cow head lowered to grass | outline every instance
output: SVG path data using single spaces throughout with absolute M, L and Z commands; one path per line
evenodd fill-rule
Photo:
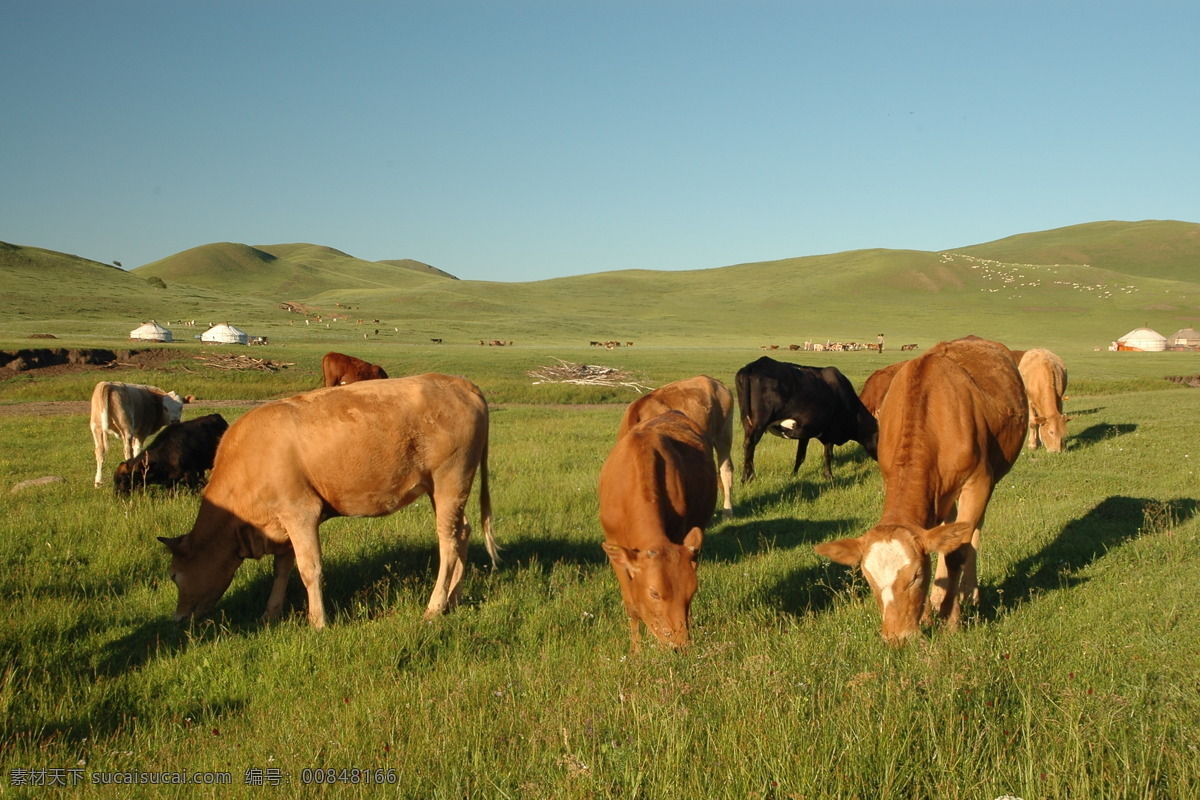
M 425 614 L 428 619 L 447 610 L 459 601 L 470 530 L 464 511 L 477 469 L 480 475 L 480 506 L 487 549 L 494 563 L 499 560 L 492 532 L 487 466 L 489 409 L 481 391 L 471 382 L 437 373 L 406 378 L 367 381 L 337 388 L 319 389 L 255 408 L 236 421 L 223 436 L 195 524 L 187 535 L 160 539 L 172 553 L 170 573 L 179 590 L 176 619 L 181 621 L 213 609 L 244 559 L 273 555 L 275 578 L 265 614 L 270 619 L 282 612 L 288 577 L 295 564 L 307 591 L 309 620 L 316 629 L 326 625 L 318 528 L 324 520 L 339 516 L 385 516 L 428 493 L 434 505 L 440 554 L 438 577 Z
M 690 605 L 697 588 L 697 558 L 703 539 L 703 529 L 713 517 L 717 495 L 717 475 L 711 447 L 694 422 L 677 410 L 635 424 L 619 438 L 602 469 L 599 482 L 600 519 L 606 540 L 603 545 L 619 583 L 634 653 L 640 649 L 641 625 L 645 625 L 655 637 L 670 647 L 679 648 L 689 644 Z

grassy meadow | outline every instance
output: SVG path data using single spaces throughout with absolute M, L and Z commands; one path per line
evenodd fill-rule
M 1200 225 L 1155 221 L 1083 225 L 937 253 L 873 250 L 684 272 L 612 272 L 525 284 L 455 280 L 417 262 L 367 262 L 319 245 L 206 245 L 129 272 L 73 256 L 0 243 L 0 347 L 131 348 L 127 332 L 149 318 L 172 324 L 171 358 L 153 368 L 27 371 L 0 378 L 0 797 L 136 797 L 381 796 L 411 798 L 983 798 L 1200 799 L 1200 392 L 1162 379 L 1200 373 L 1196 353 L 1107 353 L 1108 342 L 1142 324 L 1166 333 L 1200 325 L 1200 288 L 1194 268 Z M 617 367 L 648 387 L 704 373 L 725 381 L 773 344 L 780 359 L 838 367 L 859 387 L 871 372 L 900 358 L 899 344 L 928 345 L 969 333 L 1059 353 L 1070 368 L 1068 448 L 1063 454 L 1024 453 L 992 497 L 980 557 L 981 602 L 957 634 L 932 629 L 899 651 L 884 646 L 870 589 L 855 573 L 816 557 L 812 544 L 865 531 L 878 519 L 883 499 L 879 471 L 856 444 L 838 448 L 832 483 L 821 478 L 819 446 L 793 478 L 794 444 L 767 437 L 757 450 L 758 481 L 735 485 L 735 518 L 714 520 L 702 550 L 690 650 L 676 654 L 652 645 L 632 657 L 617 584 L 600 547 L 596 483 L 632 389 L 533 383 L 528 371 L 566 361 Z M 472 542 L 462 606 L 432 623 L 421 618 L 436 572 L 437 551 L 430 503 L 422 500 L 386 519 L 331 520 L 322 527 L 329 629 L 309 629 L 299 577 L 292 576 L 286 617 L 270 625 L 260 621 L 271 582 L 270 560 L 245 562 L 213 615 L 182 628 L 171 621 L 177 597 L 160 537 L 188 531 L 199 497 L 154 490 L 124 500 L 91 485 L 95 462 L 82 402 L 100 379 L 151 383 L 200 398 L 184 418 L 218 411 L 231 421 L 254 404 L 318 386 L 325 351 L 352 352 L 399 376 L 437 370 L 473 379 L 492 403 L 490 477 L 502 563 L 493 571 L 480 541 Z M 209 348 L 193 339 L 213 321 L 271 337 L 264 348 Z M 886 331 L 884 354 L 790 352 L 789 343 L 873 340 Z M 273 372 L 217 370 L 203 356 L 233 351 L 285 365 Z M 226 783 L 115 785 L 166 772 Z M 14 484 L 45 475 L 64 480 L 11 493 Z M 588 347 L 589 340 L 635 342 L 612 351 Z M 479 339 L 513 341 L 512 347 L 479 347 Z
M 187 532 L 198 505 L 196 496 L 155 491 L 124 501 L 91 486 L 92 460 L 86 415 L 0 414 L 0 487 L 48 474 L 67 482 L 0 496 L 1 704 L 0 793 L 11 796 L 234 797 L 269 795 L 530 798 L 718 796 L 735 798 L 1187 798 L 1200 796 L 1200 527 L 1196 461 L 1200 459 L 1200 393 L 1160 379 L 1197 369 L 1193 354 L 1109 354 L 1062 347 L 1072 374 L 1068 452 L 1024 454 L 990 504 L 981 557 L 982 602 L 958 635 L 935 631 L 895 652 L 878 638 L 879 615 L 864 581 L 811 551 L 820 540 L 861 533 L 878 518 L 883 491 L 876 467 L 855 444 L 839 448 L 833 483 L 821 479 L 816 445 L 796 479 L 789 474 L 794 445 L 770 438 L 758 448 L 758 481 L 735 486 L 735 518 L 714 523 L 704 544 L 690 650 L 678 655 L 653 646 L 631 658 L 616 582 L 599 546 L 596 480 L 630 390 L 533 385 L 524 372 L 557 357 L 622 366 L 650 385 L 705 372 L 725 380 L 759 353 L 756 348 L 419 348 L 365 351 L 396 374 L 431 369 L 469 375 L 492 399 L 491 482 L 503 562 L 494 572 L 479 541 L 473 542 L 462 607 L 431 624 L 420 619 L 437 568 L 432 513 L 423 500 L 383 520 L 331 520 L 322 529 L 331 626 L 318 634 L 307 627 L 299 578 L 292 577 L 289 615 L 276 625 L 259 622 L 271 581 L 269 560 L 245 563 L 213 616 L 182 629 L 171 621 L 176 595 L 157 536 Z M 188 344 L 164 370 L 119 375 L 201 395 L 187 417 L 208 412 L 203 400 L 268 399 L 316 384 L 321 346 L 253 349 L 297 364 L 276 374 L 207 374 L 189 361 Z M 97 373 L 38 379 L 27 374 L 0 383 L 0 404 L 86 397 Z M 94 786 L 109 772 L 229 773 L 228 786 Z M 802 354 L 841 367 L 855 383 L 899 354 Z M 69 785 L 52 790 L 20 784 L 57 775 Z M 246 408 L 220 406 L 230 420 Z

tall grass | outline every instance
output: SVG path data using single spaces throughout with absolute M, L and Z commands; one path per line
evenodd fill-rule
M 1116 376 L 1098 354 L 1071 361 L 1074 381 L 1104 391 L 1072 393 L 1068 452 L 1024 454 L 996 491 L 986 522 L 980 564 L 983 600 L 957 635 L 934 630 L 901 651 L 884 647 L 871 594 L 855 574 L 817 558 L 810 545 L 867 529 L 878 517 L 883 491 L 875 465 L 854 445 L 839 450 L 833 483 L 821 479 L 816 447 L 797 477 L 789 475 L 794 445 L 772 439 L 759 446 L 757 482 L 735 485 L 735 519 L 715 522 L 703 546 L 691 650 L 679 655 L 651 647 L 631 658 L 616 584 L 600 548 L 595 482 L 623 409 L 620 403 L 558 407 L 518 376 L 533 354 L 428 348 L 439 369 L 461 369 L 508 400 L 492 413 L 491 480 L 503 561 L 496 571 L 473 541 L 462 607 L 431 624 L 420 619 L 437 568 L 432 513 L 424 500 L 384 520 L 332 520 L 322 527 L 331 627 L 319 633 L 307 628 L 299 579 L 292 578 L 288 616 L 276 625 L 259 622 L 271 581 L 269 562 L 246 562 L 213 616 L 181 630 L 170 621 L 176 590 L 166 576 L 167 553 L 154 537 L 186 532 L 198 506 L 194 495 L 153 492 L 124 501 L 89 485 L 93 469 L 85 415 L 0 418 L 0 769 L 0 786 L 20 797 L 13 771 L 77 768 L 85 778 L 106 771 L 230 771 L 233 786 L 99 788 L 81 782 L 55 791 L 61 796 L 240 797 L 265 791 L 246 784 L 247 769 L 288 781 L 288 795 L 303 793 L 308 769 L 383 769 L 400 797 L 859 797 L 1187 798 L 1200 796 L 1200 619 L 1196 460 L 1200 458 L 1200 394 L 1165 383 L 1162 392 L 1141 389 L 1159 367 L 1144 361 Z M 725 379 L 756 352 L 621 352 L 654 385 L 701 371 Z M 7 485 L 45 473 L 67 481 L 8 495 Z M 339 784 L 337 794 L 376 795 L 380 786 Z M 312 375 L 316 347 L 297 369 Z M 849 362 L 865 375 L 873 361 Z

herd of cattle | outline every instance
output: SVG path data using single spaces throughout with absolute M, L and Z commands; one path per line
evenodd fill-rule
M 153 484 L 198 488 L 211 468 L 195 523 L 186 535 L 160 539 L 172 553 L 170 573 L 178 588 L 177 621 L 214 608 L 244 559 L 273 555 L 275 580 L 265 609 L 268 619 L 282 612 L 289 575 L 295 565 L 307 592 L 309 622 L 318 629 L 326 624 L 318 527 L 337 516 L 386 516 L 428 493 L 435 511 L 440 568 L 425 616 L 438 616 L 458 603 L 471 528 L 464 511 L 478 472 L 482 526 L 493 566 L 498 562 L 488 480 L 489 406 L 477 386 L 463 379 L 435 373 L 390 380 L 382 368 L 351 356 L 329 352 L 322 361 L 325 387 L 254 408 L 230 426 L 217 413 L 181 422 L 184 397 L 150 386 L 101 381 L 92 394 L 91 421 L 100 487 L 107 435 L 121 439 L 125 457 L 113 477 L 118 493 Z M 995 485 L 1012 467 L 1024 443 L 1061 452 L 1068 418 L 1061 412 L 1067 372 L 1060 358 L 1043 348 L 1016 352 L 997 342 L 971 337 L 940 343 L 919 357 L 880 369 L 867 379 L 860 394 L 835 367 L 807 367 L 763 357 L 738 370 L 734 381 L 744 434 L 743 481 L 754 479 L 754 451 L 764 432 L 798 442 L 793 472 L 799 469 L 811 438 L 825 445 L 824 476 L 832 478 L 832 447 L 856 440 L 879 465 L 886 491 L 880 522 L 861 536 L 816 545 L 816 553 L 862 571 L 882 613 L 882 637 L 900 645 L 936 616 L 951 630 L 958 626 L 963 598 L 977 599 L 976 563 L 984 515 Z M 732 516 L 734 395 L 720 381 L 701 375 L 659 388 L 628 405 L 599 478 L 599 505 L 605 552 L 618 579 L 634 651 L 639 649 L 642 627 L 671 648 L 688 644 L 691 601 L 697 589 L 697 559 L 721 489 L 724 516 Z M 936 574 L 930 575 L 930 554 L 938 554 Z

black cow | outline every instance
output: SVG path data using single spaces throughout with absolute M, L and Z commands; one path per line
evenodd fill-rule
M 736 387 L 744 430 L 743 481 L 752 480 L 755 475 L 753 456 L 755 447 L 765 432 L 799 441 L 793 475 L 803 462 L 809 440 L 816 437 L 825 447 L 824 475 L 827 480 L 832 480 L 831 462 L 833 446 L 852 440 L 859 442 L 873 458 L 877 457 L 878 426 L 875 419 L 861 402 L 849 380 L 835 367 L 818 368 L 777 361 L 764 356 L 739 370 L 736 375 Z
M 229 424 L 220 414 L 210 414 L 195 419 L 171 424 L 165 427 L 145 450 L 137 456 L 118 465 L 114 478 L 114 490 L 120 494 L 127 494 L 134 488 L 154 484 L 173 487 L 181 483 L 193 490 L 200 487 L 207 469 L 211 469 L 219 442 Z

